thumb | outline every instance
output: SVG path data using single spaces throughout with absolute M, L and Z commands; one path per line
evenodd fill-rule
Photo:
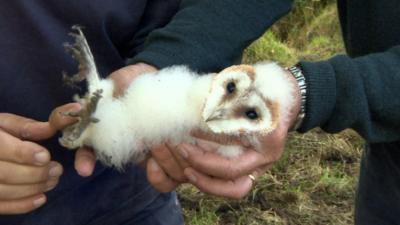
M 96 157 L 92 149 L 86 148 L 82 148 L 78 149 L 75 155 L 75 168 L 79 175 L 85 177 L 91 176 L 93 172 L 95 167 L 96 161 Z
M 78 121 L 77 120 L 77 119 L 73 117 L 66 115 L 68 113 L 75 112 L 79 112 L 81 109 L 81 105 L 78 103 L 68 103 L 70 104 L 63 105 L 56 108 L 52 111 L 49 117 L 49 124 L 50 126 L 54 131 L 61 130 L 70 125 Z

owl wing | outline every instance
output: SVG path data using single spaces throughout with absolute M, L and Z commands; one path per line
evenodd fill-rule
M 95 63 L 94 58 L 87 41 L 85 36 L 82 31 L 82 27 L 78 26 L 79 25 L 75 25 L 71 28 L 75 31 L 68 34 L 75 39 L 75 43 L 71 44 L 65 42 L 64 47 L 67 53 L 71 54 L 74 59 L 79 62 L 79 70 L 77 74 L 69 76 L 65 73 L 63 75 L 63 79 L 65 83 L 72 85 L 75 83 L 80 82 L 86 79 L 88 85 L 89 93 L 93 93 L 97 91 L 97 87 L 100 81 L 99 74 Z

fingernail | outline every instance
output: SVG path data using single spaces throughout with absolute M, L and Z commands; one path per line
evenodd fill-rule
M 46 198 L 43 196 L 42 196 L 38 198 L 33 201 L 33 205 L 36 207 L 40 207 L 42 205 L 46 202 Z
M 187 159 L 189 155 L 188 154 L 187 150 L 181 145 L 179 148 L 179 153 L 183 158 Z
M 61 166 L 60 166 L 56 163 L 51 163 L 49 173 L 49 177 L 54 178 L 54 177 L 58 177 L 62 174 L 62 170 Z
M 36 162 L 34 162 L 38 165 L 43 165 L 48 162 L 50 158 L 48 153 L 46 151 L 40 150 L 38 151 L 40 152 L 35 153 L 34 156 Z
M 58 183 L 53 180 L 49 180 L 46 184 L 46 191 L 45 189 L 46 192 L 51 190 L 55 188 L 57 184 Z
M 71 112 L 76 113 L 80 111 L 81 111 L 82 107 L 82 105 L 80 104 L 74 104 L 70 106 L 65 109 L 67 112 Z
M 157 163 L 153 160 L 150 160 L 150 169 L 155 172 L 159 171 L 160 169 L 160 168 Z
M 61 116 L 64 117 L 71 117 L 70 114 L 75 114 L 80 112 L 82 108 L 83 107 L 79 104 L 73 104 L 73 105 L 66 107 L 63 112 L 60 112 Z
M 188 178 L 190 182 L 195 183 L 196 183 L 197 179 L 197 177 L 192 173 L 188 172 L 187 174 L 186 172 L 186 177 Z
M 52 184 L 52 185 L 49 184 L 46 189 L 45 192 L 47 192 L 55 188 L 56 185 Z
M 77 166 L 76 164 L 75 168 L 80 176 L 85 177 L 91 176 L 94 170 L 95 165 L 94 164 L 93 160 L 88 157 L 84 156 L 82 156 L 78 161 Z

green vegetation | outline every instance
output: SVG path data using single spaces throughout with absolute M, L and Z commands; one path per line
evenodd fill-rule
M 284 65 L 291 65 L 295 63 L 299 60 L 316 60 L 324 59 L 336 54 L 344 52 L 338 19 L 335 1 L 299 0 L 291 13 L 282 19 L 257 41 L 250 46 L 246 51 L 244 62 L 250 63 L 262 60 L 272 60 L 277 61 Z
M 186 220 L 188 225 L 226 225 L 287 224 L 301 225 L 314 224 L 324 224 L 341 225 L 353 223 L 354 198 L 357 181 L 359 160 L 363 142 L 354 132 L 349 130 L 336 135 L 329 135 L 317 129 L 304 135 L 292 134 L 289 138 L 284 156 L 271 170 L 258 180 L 256 185 L 246 199 L 239 201 L 230 200 L 214 197 L 201 193 L 188 184 L 178 189 Z M 344 52 L 336 10 L 335 1 L 331 0 L 298 0 L 292 13 L 284 18 L 262 37 L 248 48 L 243 61 L 249 63 L 265 60 L 277 61 L 286 66 L 292 65 L 299 60 L 317 60 L 324 59 L 336 54 Z

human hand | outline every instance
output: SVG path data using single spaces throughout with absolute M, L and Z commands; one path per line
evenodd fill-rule
M 215 153 L 216 147 L 208 146 L 196 146 L 188 144 L 180 144 L 177 149 L 165 149 L 161 152 L 153 151 L 153 158 L 161 157 L 164 160 L 150 161 L 147 168 L 148 178 L 150 182 L 157 190 L 165 192 L 173 190 L 179 183 L 185 182 L 186 177 L 194 185 L 202 191 L 211 194 L 233 198 L 243 198 L 251 189 L 253 182 L 249 175 L 256 178 L 261 175 L 277 161 L 282 155 L 288 131 L 293 125 L 300 109 L 300 96 L 297 82 L 289 72 L 286 73 L 288 81 L 293 83 L 295 90 L 293 90 L 294 104 L 289 115 L 290 118 L 281 118 L 277 128 L 268 135 L 259 139 L 262 151 L 256 151 L 250 148 L 237 158 L 229 159 L 221 156 Z M 198 138 L 208 139 L 206 136 L 197 134 Z M 249 143 L 242 143 L 243 146 Z M 171 154 L 173 157 L 166 157 Z
M 152 158 L 148 160 L 147 167 L 147 176 L 149 181 L 155 189 L 161 192 L 170 192 L 183 183 L 189 182 L 203 192 L 219 196 L 237 199 L 243 198 L 251 189 L 253 185 L 253 178 L 258 178 L 278 160 L 282 155 L 287 132 L 286 133 L 280 126 L 269 135 L 261 140 L 261 143 L 263 151 L 257 151 L 248 146 L 244 153 L 234 158 L 227 158 L 215 153 L 219 146 L 219 143 L 212 143 L 199 140 L 196 145 L 187 143 L 183 143 L 175 147 L 165 145 L 151 150 Z M 196 137 L 204 140 L 209 138 L 197 132 Z M 249 143 L 241 143 L 244 145 Z
M 177 186 L 188 181 L 184 173 L 184 169 L 189 166 L 184 160 L 180 158 L 179 154 L 175 154 L 177 147 L 166 143 L 150 150 L 151 156 L 147 161 L 146 166 L 146 170 L 147 178 L 149 182 L 154 188 L 160 192 L 164 193 L 173 191 Z
M 57 130 L 47 122 L 40 122 L 27 118 L 7 113 L 0 113 L 0 214 L 20 214 L 29 212 L 43 205 L 46 201 L 46 197 L 44 193 L 52 189 L 57 185 L 59 178 L 63 171 L 62 165 L 54 161 L 51 161 L 49 152 L 50 151 L 34 142 L 51 138 Z
M 242 154 L 234 158 L 227 158 L 215 153 L 216 148 L 207 150 L 203 147 L 185 143 L 180 145 L 177 152 L 184 161 L 191 166 L 184 169 L 184 175 L 188 178 L 190 183 L 197 187 L 200 191 L 218 196 L 226 197 L 236 199 L 240 199 L 246 196 L 254 185 L 254 181 L 272 167 L 275 162 L 279 160 L 283 153 L 285 142 L 287 135 L 287 129 L 280 125 L 271 133 L 265 137 L 260 138 L 260 142 L 261 150 L 256 150 L 252 147 L 248 147 Z
M 49 117 L 49 122 L 51 126 L 56 130 L 61 130 L 74 123 L 77 122 L 77 119 L 73 117 L 67 116 L 66 115 L 71 112 L 77 112 L 81 109 L 81 105 L 78 103 L 70 103 L 65 105 L 58 107 L 52 111 Z M 95 165 L 96 158 L 92 150 L 86 147 L 82 147 L 77 150 L 75 154 L 75 158 L 74 165 L 79 175 L 84 176 L 82 177 L 90 176 L 93 172 Z
M 133 81 L 134 79 L 143 74 L 157 71 L 157 68 L 148 64 L 144 63 L 135 63 L 137 64 L 130 65 L 122 68 L 110 74 L 109 78 L 111 78 L 114 82 L 115 87 L 114 92 L 114 96 L 117 97 L 123 95 L 124 92 L 127 88 Z

